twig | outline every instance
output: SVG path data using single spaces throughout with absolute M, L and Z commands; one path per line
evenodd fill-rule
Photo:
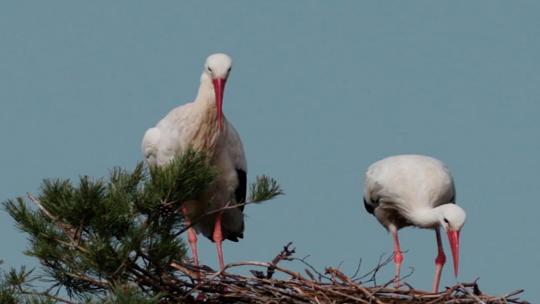
M 193 220 L 190 221 L 190 225 L 185 226 L 176 233 L 175 232 L 175 236 L 178 236 L 186 232 L 190 228 L 192 227 L 201 221 L 204 217 L 222 212 L 226 210 L 233 209 L 243 206 L 247 206 L 245 205 L 260 203 L 257 201 L 249 201 L 242 203 L 230 204 L 233 202 L 229 201 L 223 207 L 208 211 L 201 215 L 200 215 Z
M 367 304 L 404 303 L 452 303 L 456 304 L 473 303 L 498 304 L 507 303 L 526 304 L 526 302 L 508 298 L 520 293 L 519 291 L 510 293 L 501 298 L 475 294 L 474 290 L 477 286 L 477 282 L 458 284 L 441 293 L 436 294 L 416 289 L 408 284 L 409 289 L 388 288 L 389 283 L 372 287 L 367 287 L 355 281 L 336 268 L 326 268 L 326 274 L 327 280 L 322 281 L 315 279 L 313 273 L 321 273 L 303 259 L 294 258 L 291 253 L 290 244 L 287 244 L 275 258 L 270 262 L 247 261 L 227 264 L 223 271 L 215 272 L 200 268 L 198 283 L 185 291 L 184 298 L 187 302 L 194 301 L 202 297 L 206 303 L 289 303 L 293 304 L 308 303 L 328 304 L 333 303 L 362 303 Z M 300 273 L 278 266 L 281 260 L 299 261 L 304 265 L 309 265 L 308 277 L 304 277 Z M 247 267 L 266 268 L 266 275 L 258 270 L 252 270 L 253 276 L 245 276 L 229 273 L 234 269 L 239 267 Z M 170 264 L 175 269 L 188 277 L 193 274 L 190 265 Z M 381 257 L 377 266 L 367 274 L 372 276 L 388 262 Z M 287 275 L 288 279 L 282 280 L 273 278 L 276 272 Z
M 373 300 L 375 303 L 380 304 L 384 304 L 375 297 L 365 288 L 355 283 L 341 272 L 339 270 L 331 268 L 327 268 L 327 272 L 333 273 L 334 274 L 344 282 L 348 283 L 356 289 L 360 291 L 365 295 L 366 295 L 368 299 Z
M 291 241 L 284 246 L 282 251 L 277 255 L 274 258 L 271 262 L 269 268 L 268 266 L 267 271 L 266 278 L 268 279 L 272 278 L 273 275 L 275 271 L 276 266 L 280 261 L 285 260 L 290 260 L 290 258 L 295 252 L 295 248 L 290 249 L 292 248 L 289 247 L 293 244 L 292 243 Z
M 303 258 L 292 258 L 293 261 L 298 261 L 308 267 L 319 276 L 319 279 L 317 280 L 321 281 L 321 278 L 323 278 L 330 281 L 332 279 L 319 271 L 309 263 L 305 260 L 310 256 L 306 256 Z
M 87 252 L 87 250 L 79 245 L 77 241 L 75 240 L 73 231 L 75 230 L 72 226 L 61 221 L 44 207 L 39 199 L 35 198 L 32 194 L 28 192 L 27 195 L 31 202 L 33 202 L 51 221 L 55 224 L 61 228 L 65 235 L 69 238 L 71 247 L 79 249 L 82 252 Z
M 25 291 L 21 291 L 22 294 L 36 296 L 40 296 L 44 297 L 60 302 L 68 304 L 75 304 L 77 303 L 72 301 L 56 296 L 52 295 L 46 292 Z
M 107 282 L 109 281 L 103 279 L 99 281 L 89 277 L 85 275 L 79 274 L 75 274 L 67 272 L 65 272 L 65 275 L 69 276 L 76 279 L 86 281 L 90 283 L 95 286 L 98 286 L 104 288 L 110 288 L 111 286 L 110 282 Z
M 460 284 L 459 286 L 464 292 L 470 296 L 480 304 L 487 304 L 479 298 L 474 293 L 470 292 L 468 288 L 464 287 L 463 284 Z M 476 285 L 476 283 L 473 284 Z

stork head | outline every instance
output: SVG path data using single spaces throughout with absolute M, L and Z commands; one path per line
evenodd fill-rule
M 222 127 L 222 119 L 223 115 L 222 111 L 222 107 L 225 84 L 227 80 L 232 67 L 232 59 L 227 55 L 222 53 L 218 53 L 209 56 L 206 60 L 203 75 L 205 75 L 211 79 L 214 90 L 218 117 L 218 123 L 220 131 Z
M 454 273 L 456 277 L 458 273 L 459 257 L 459 246 L 460 232 L 465 222 L 466 218 L 466 213 L 462 208 L 455 204 L 445 204 L 438 207 L 441 209 L 440 216 L 440 225 L 447 233 L 450 245 L 453 258 L 454 268 Z

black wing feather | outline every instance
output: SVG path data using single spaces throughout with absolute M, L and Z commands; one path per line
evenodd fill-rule
M 377 199 L 377 201 L 370 200 L 369 203 L 364 196 L 363 202 L 364 200 L 364 206 L 367 212 L 371 214 L 374 214 L 374 210 L 377 208 L 379 203 Z
M 247 175 L 245 171 L 241 169 L 236 169 L 236 171 L 238 179 L 238 185 L 236 189 L 235 190 L 235 195 L 236 203 L 243 203 L 246 201 L 247 187 Z M 243 211 L 245 206 L 246 205 L 243 205 L 239 207 L 241 211 Z

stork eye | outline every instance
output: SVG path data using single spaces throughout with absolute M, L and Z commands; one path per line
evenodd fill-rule
M 213 70 L 209 67 L 207 67 L 207 68 L 209 72 L 213 72 Z
M 232 68 L 231 67 L 228 69 L 228 73 L 230 73 Z
M 445 218 L 443 219 L 445 223 L 449 224 L 449 221 Z

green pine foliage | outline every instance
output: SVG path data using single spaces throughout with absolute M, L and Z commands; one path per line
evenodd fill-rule
M 179 210 L 183 201 L 195 199 L 209 187 L 219 172 L 208 164 L 205 154 L 189 151 L 165 167 L 148 169 L 141 162 L 131 171 L 118 168 L 111 170 L 108 178 L 94 179 L 87 176 L 80 177 L 77 183 L 64 179 L 44 180 L 40 194 L 35 197 L 29 194 L 27 199 L 19 198 L 5 202 L 4 207 L 14 220 L 21 231 L 27 234 L 30 244 L 26 254 L 37 258 L 43 266 L 44 277 L 52 282 L 52 288 L 43 294 L 36 293 L 34 288 L 26 284 L 30 279 L 31 273 L 25 270 L 3 273 L 3 278 L 0 282 L 0 303 L 62 303 L 55 300 L 51 290 L 64 290 L 70 298 L 75 298 L 79 302 L 96 303 L 96 298 L 103 303 L 158 303 L 160 299 L 174 299 L 168 295 L 178 284 L 166 284 L 179 280 L 171 262 L 186 261 L 186 246 L 179 236 L 185 231 L 183 215 Z M 282 193 L 276 181 L 264 176 L 251 185 L 253 202 L 270 199 Z M 24 302 L 20 297 L 34 294 L 33 302 Z
M 272 178 L 265 175 L 257 176 L 256 181 L 250 185 L 250 196 L 249 201 L 256 203 L 271 200 L 277 196 L 285 194 L 284 193 L 279 185 L 276 180 Z
M 0 270 L 0 303 L 5 304 L 52 304 L 56 302 L 52 294 L 41 293 L 33 291 L 35 279 L 32 275 L 32 271 L 28 271 L 25 267 L 21 267 L 21 270 L 11 269 L 7 272 Z M 0 264 L 2 264 L 1 260 Z
M 115 286 L 112 291 L 110 295 L 102 301 L 102 304 L 156 304 L 160 303 L 160 298 L 163 296 L 159 294 L 153 297 L 149 297 L 143 292 L 142 292 L 134 286 Z

